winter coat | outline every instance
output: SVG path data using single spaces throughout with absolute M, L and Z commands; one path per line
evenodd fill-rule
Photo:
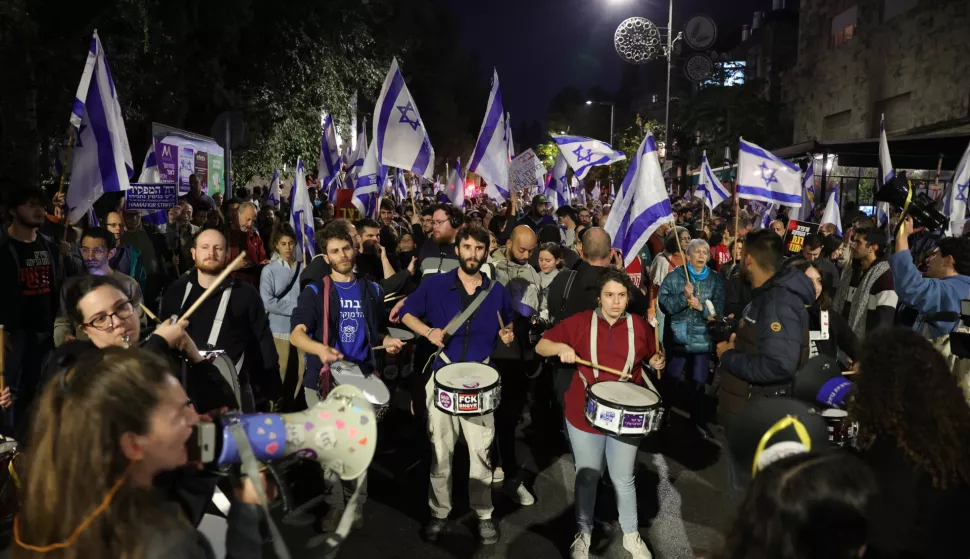
M 714 307 L 716 316 L 723 314 L 725 293 L 722 279 L 713 270 L 709 271 L 706 278 L 694 283 L 694 292 L 704 308 L 701 312 L 690 307 L 684 293 L 686 279 L 683 266 L 671 270 L 662 283 L 657 301 L 665 317 L 663 339 L 665 349 L 675 354 L 708 353 L 712 348 L 711 340 L 706 327 L 710 313 L 704 301 L 710 300 Z

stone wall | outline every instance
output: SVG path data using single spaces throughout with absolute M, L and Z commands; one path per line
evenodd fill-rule
M 862 139 L 878 136 L 879 112 L 886 112 L 887 131 L 891 136 L 913 130 L 952 130 L 970 115 L 970 0 L 919 0 L 916 7 L 883 22 L 887 0 L 802 0 L 800 10 L 797 65 L 784 74 L 783 101 L 794 122 L 793 144 L 811 139 Z M 853 39 L 835 47 L 832 37 L 832 19 L 853 6 L 858 6 L 857 25 Z

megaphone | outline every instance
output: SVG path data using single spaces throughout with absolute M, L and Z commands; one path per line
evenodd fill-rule
M 842 369 L 837 360 L 829 356 L 819 355 L 809 360 L 805 365 L 796 372 L 793 383 L 792 396 L 811 405 L 823 404 L 828 407 L 843 407 L 848 401 L 849 396 L 853 393 L 855 388 L 852 382 L 842 375 Z
M 914 194 L 910 189 L 905 171 L 900 171 L 888 182 L 883 185 L 875 195 L 875 200 L 879 202 L 887 202 L 898 209 L 906 209 L 907 215 L 911 216 L 916 224 L 922 226 L 931 231 L 938 231 L 945 230 L 949 224 L 948 218 L 935 208 L 935 202 L 925 193 Z
M 377 439 L 377 423 L 373 406 L 358 388 L 348 385 L 336 386 L 325 400 L 304 411 L 285 414 L 260 413 L 252 414 L 225 414 L 213 423 L 198 423 L 190 449 L 190 460 L 222 466 L 240 463 L 248 449 L 240 449 L 240 440 L 233 433 L 241 430 L 245 435 L 242 445 L 248 444 L 256 459 L 262 462 L 296 456 L 316 461 L 326 470 L 335 472 L 342 480 L 356 479 L 366 472 L 374 456 Z
M 828 444 L 828 432 L 826 422 L 811 410 L 805 403 L 787 397 L 772 397 L 750 402 L 732 422 L 727 434 L 728 449 L 731 458 L 745 480 L 772 463 L 793 454 L 826 448 Z

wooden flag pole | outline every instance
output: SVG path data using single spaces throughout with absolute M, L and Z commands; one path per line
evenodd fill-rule
M 672 220 L 673 228 L 673 233 L 674 233 L 678 248 L 678 250 L 682 258 L 684 265 L 684 269 L 685 277 L 688 283 L 690 282 L 690 278 L 689 273 L 687 269 L 688 261 L 679 240 L 679 235 L 677 229 L 676 222 Z

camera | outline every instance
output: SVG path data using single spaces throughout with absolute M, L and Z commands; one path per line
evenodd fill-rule
M 945 312 L 931 313 L 925 317 L 929 320 L 948 322 L 959 321 L 963 327 L 970 327 L 970 300 L 961 300 L 961 308 L 960 313 Z M 970 332 L 964 332 L 954 331 L 949 336 L 950 352 L 959 359 L 970 359 Z
M 949 223 L 948 218 L 935 207 L 935 203 L 926 193 L 920 193 L 913 196 L 909 202 L 907 215 L 913 218 L 915 224 L 931 231 L 938 231 L 945 230 Z M 881 187 L 875 197 L 876 201 L 889 203 L 897 209 L 907 208 L 906 202 L 911 193 L 905 171 L 900 171 L 888 182 Z
M 729 341 L 731 337 L 737 330 L 738 324 L 736 319 L 728 317 L 720 317 L 706 323 L 708 333 L 713 343 L 716 344 Z

